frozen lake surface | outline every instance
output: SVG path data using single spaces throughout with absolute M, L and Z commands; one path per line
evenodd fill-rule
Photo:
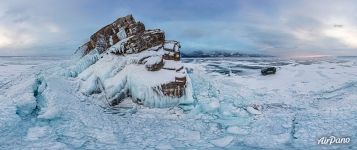
M 192 81 L 194 96 L 196 102 L 193 110 L 185 112 L 178 107 L 168 108 L 148 108 L 134 103 L 128 98 L 117 107 L 109 108 L 104 101 L 98 99 L 103 99 L 103 95 L 97 94 L 88 97 L 79 92 L 79 79 L 62 76 L 62 72 L 70 61 L 68 57 L 0 57 L 0 149 L 177 149 L 258 149 L 262 148 L 285 149 L 357 149 L 357 69 L 357 57 L 340 57 L 292 59 L 281 59 L 273 57 L 263 58 L 227 58 L 183 59 Z M 317 145 L 319 138 L 331 136 L 351 138 L 348 144 Z M 278 68 L 276 74 L 265 76 L 260 75 L 260 69 L 267 66 L 274 66 Z

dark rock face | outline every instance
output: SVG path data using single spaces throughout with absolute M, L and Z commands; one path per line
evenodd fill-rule
M 165 37 L 164 32 L 158 29 L 154 30 L 148 30 L 144 32 L 141 34 L 137 34 L 122 43 L 121 44 L 123 48 L 123 50 L 118 54 L 126 53 L 124 54 L 131 53 L 137 53 L 152 47 L 160 45 L 163 45 L 165 41 Z
M 155 58 L 159 60 L 159 61 L 152 63 L 145 63 L 145 67 L 146 67 L 148 71 L 157 71 L 163 68 L 164 64 L 164 62 L 162 58 L 160 57 L 161 58 L 155 57 L 151 57 L 154 58 Z M 146 61 L 145 59 L 144 62 Z
M 175 82 L 171 82 L 166 84 L 161 85 L 161 87 L 163 94 L 167 96 L 178 97 L 182 96 L 184 94 L 182 89 L 184 89 L 186 85 L 186 77 L 175 77 Z
M 276 68 L 274 67 L 269 67 L 261 69 L 261 74 L 264 75 L 275 74 L 276 72 Z
M 165 41 L 165 45 L 164 45 L 163 49 L 169 52 L 170 53 L 168 53 L 164 55 L 163 56 L 164 59 L 168 60 L 172 60 L 179 61 L 181 57 L 179 49 L 181 48 L 181 46 L 179 42 L 171 40 L 172 41 Z
M 165 44 L 165 36 L 164 32 L 158 29 L 152 30 L 145 30 L 144 24 L 140 22 L 136 22 L 132 15 L 127 15 L 129 16 L 123 17 L 118 19 L 112 23 L 104 27 L 95 33 L 90 37 L 90 41 L 79 47 L 84 49 L 83 55 L 85 55 L 95 48 L 97 49 L 99 53 L 102 53 L 112 46 L 120 41 L 122 41 L 121 45 L 124 49 L 116 54 L 136 53 L 140 52 L 144 50 L 156 46 Z M 123 41 L 125 39 L 128 40 Z
M 95 48 L 98 48 L 100 53 L 105 51 L 107 49 L 112 45 L 125 38 L 132 35 L 142 33 L 146 30 L 144 24 L 135 21 L 132 15 L 129 15 L 118 19 L 112 23 L 104 27 L 95 33 L 90 37 L 90 41 L 84 44 L 82 47 L 84 49 L 84 53 L 83 55 L 87 54 L 92 50 Z M 125 31 L 126 34 L 124 35 L 119 36 L 119 31 Z

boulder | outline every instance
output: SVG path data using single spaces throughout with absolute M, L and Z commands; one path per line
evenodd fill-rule
M 163 69 L 164 63 L 162 57 L 157 56 L 154 56 L 146 58 L 143 62 L 144 62 L 146 67 L 148 71 L 157 71 L 161 69 L 162 67 Z
M 268 67 L 261 69 L 261 74 L 264 75 L 275 74 L 276 72 L 276 68 L 274 67 Z

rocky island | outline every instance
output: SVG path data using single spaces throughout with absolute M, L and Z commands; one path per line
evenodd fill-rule
M 107 101 L 111 106 L 116 105 L 122 101 L 125 97 L 131 97 L 134 102 L 151 107 L 166 107 L 179 104 L 185 106 L 192 103 L 191 83 L 180 60 L 180 42 L 172 40 L 166 40 L 164 31 L 157 29 L 146 29 L 143 23 L 135 21 L 132 15 L 119 18 L 112 23 L 95 32 L 85 44 L 78 48 L 75 54 L 79 59 L 77 63 L 71 68 L 70 75 L 81 79 L 81 90 L 83 94 L 90 95 L 96 93 L 104 93 Z

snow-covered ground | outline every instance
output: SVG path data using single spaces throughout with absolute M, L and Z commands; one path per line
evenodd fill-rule
M 189 111 L 182 111 L 180 107 L 162 108 L 149 108 L 133 103 L 129 97 L 116 107 L 109 107 L 103 99 L 104 95 L 98 94 L 87 96 L 81 92 L 80 79 L 64 76 L 63 72 L 69 62 L 68 58 L 62 57 L 0 57 L 0 149 L 177 149 L 257 149 L 261 148 L 284 149 L 357 149 L 357 83 L 357 57 L 326 58 L 314 59 L 238 58 L 183 59 L 192 82 L 195 107 Z M 351 138 L 350 144 L 317 145 L 317 141 L 321 138 L 330 136 Z M 260 68 L 266 66 L 278 66 L 277 74 L 265 76 L 260 75 Z

